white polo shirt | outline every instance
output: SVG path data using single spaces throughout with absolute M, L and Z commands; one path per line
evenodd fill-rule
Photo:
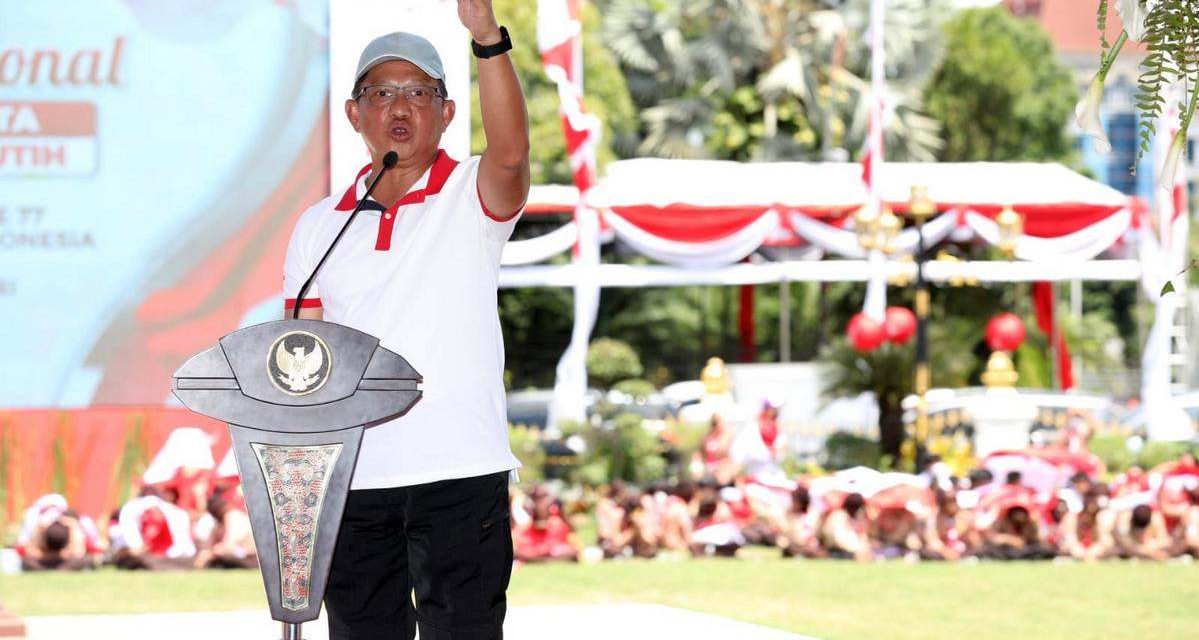
M 458 163 L 441 150 L 432 166 L 391 210 L 369 200 L 319 273 L 301 306 L 323 306 L 323 319 L 355 328 L 380 338 L 381 345 L 405 357 L 423 377 L 423 397 L 404 417 L 366 430 L 351 489 L 398 487 L 505 471 L 521 466 L 510 450 L 503 383 L 504 345 L 498 314 L 497 289 L 501 252 L 519 217 L 499 222 L 482 205 L 477 181 L 480 156 Z M 344 194 L 330 196 L 303 212 L 293 231 L 285 258 L 284 285 L 287 310 L 294 308 L 296 294 L 366 189 L 367 165 Z

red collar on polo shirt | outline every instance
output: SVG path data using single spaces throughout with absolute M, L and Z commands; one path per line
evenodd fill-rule
M 458 162 L 450 157 L 443 149 L 439 149 L 431 168 L 425 187 L 410 191 L 395 204 L 380 215 L 379 226 L 375 250 L 386 251 L 390 249 L 392 233 L 398 208 L 404 205 L 422 203 L 427 197 L 439 194 Z M 352 211 L 357 202 L 357 187 L 360 180 L 372 168 L 369 162 L 359 173 L 334 210 L 346 212 Z

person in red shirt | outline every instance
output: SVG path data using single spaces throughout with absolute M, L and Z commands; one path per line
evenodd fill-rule
M 95 556 L 89 552 L 86 541 L 86 536 L 78 519 L 72 512 L 67 512 L 44 526 L 39 528 L 31 544 L 26 547 L 26 552 L 22 559 L 22 570 L 29 571 L 59 570 L 74 571 L 94 568 L 97 564 Z
M 619 505 L 621 516 L 617 529 L 607 537 L 600 540 L 601 547 L 606 558 L 632 557 L 651 558 L 657 556 L 660 539 L 660 532 L 653 517 L 645 507 L 639 495 L 629 493 L 623 498 Z
M 531 492 L 532 509 L 531 518 L 527 523 L 516 525 L 514 533 L 514 547 L 516 559 L 525 562 L 536 562 L 558 560 L 577 561 L 582 547 L 570 526 L 562 516 L 560 504 L 542 487 L 538 487 Z
M 730 453 L 735 435 L 720 414 L 713 414 L 710 421 L 709 431 L 705 436 L 702 443 L 702 457 L 704 474 L 715 478 L 720 485 L 731 484 L 741 467 L 731 458 Z
M 851 492 L 838 507 L 826 514 L 820 529 L 820 536 L 823 546 L 829 553 L 830 557 L 868 562 L 873 560 L 875 550 L 869 535 L 869 522 L 867 514 L 866 502 L 861 494 Z
M 207 500 L 207 511 L 216 521 L 211 546 L 202 550 L 196 555 L 195 564 L 196 568 L 253 568 L 259 565 L 249 517 L 244 510 L 238 509 L 219 496 L 215 496 Z
M 955 493 L 939 490 L 934 492 L 935 512 L 924 522 L 924 546 L 921 554 L 923 558 L 937 560 L 958 560 L 971 550 L 966 542 L 970 539 L 969 532 L 969 519 L 961 514 Z
M 1118 553 L 1123 558 L 1164 561 L 1170 557 L 1172 544 L 1163 516 L 1149 505 L 1143 504 L 1118 514 L 1114 520 L 1114 536 Z
M 1061 522 L 1059 550 L 1063 555 L 1086 562 L 1093 562 L 1115 556 L 1115 543 L 1110 522 L 1112 514 L 1103 512 L 1101 500 L 1104 496 L 1102 490 L 1092 489 L 1083 498 L 1083 506 L 1081 511 L 1067 513 Z
M 1183 518 L 1182 531 L 1182 547 L 1179 552 L 1187 554 L 1194 558 L 1199 558 L 1199 486 L 1188 490 L 1188 495 L 1191 505 Z
M 715 491 L 704 491 L 698 497 L 697 509 L 691 543 L 691 554 L 697 557 L 709 556 L 734 557 L 739 549 L 747 543 L 745 539 L 726 505 Z
M 653 499 L 661 532 L 660 541 L 663 551 L 689 552 L 694 523 L 691 515 L 690 504 L 695 492 L 695 487 L 691 483 L 685 482 L 673 487 L 665 485 L 657 487 L 653 494 Z
M 779 525 L 779 533 L 776 542 L 782 552 L 782 557 L 798 557 L 815 558 L 826 557 L 827 553 L 820 545 L 818 535 L 818 521 L 815 514 L 811 509 L 811 497 L 806 487 L 800 486 L 792 491 L 792 502 L 783 520 Z

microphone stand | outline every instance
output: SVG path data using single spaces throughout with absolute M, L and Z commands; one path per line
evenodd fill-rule
M 293 320 L 297 319 L 304 297 L 314 280 L 333 250 L 337 245 L 365 203 L 386 171 L 394 167 L 398 160 L 398 154 L 394 151 L 389 151 L 383 158 L 381 169 L 371 182 L 366 192 L 359 201 L 338 233 L 298 292 L 292 316 Z M 282 640 L 303 640 L 300 623 L 282 622 Z
M 365 203 L 386 171 L 394 167 L 398 160 L 398 154 L 394 151 L 388 151 L 383 158 L 381 169 L 371 182 L 366 192 L 359 201 L 347 220 L 323 255 L 310 275 L 301 287 L 297 295 L 293 312 L 292 318 L 297 320 L 303 299 L 314 280 L 333 250 L 337 245 Z

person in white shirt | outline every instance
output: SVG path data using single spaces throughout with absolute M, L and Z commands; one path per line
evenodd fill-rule
M 197 555 L 194 563 L 197 568 L 253 568 L 259 565 L 249 517 L 247 513 L 230 505 L 225 499 L 219 496 L 214 496 L 207 501 L 207 511 L 214 521 L 211 545 L 201 550 Z
M 191 532 L 191 521 L 186 511 L 161 498 L 152 487 L 145 487 L 139 497 L 125 504 L 120 510 L 117 525 L 119 533 L 116 537 L 122 541 L 122 548 L 116 549 L 115 562 L 119 568 L 160 570 L 190 568 L 197 551 Z
M 373 40 L 363 51 L 345 111 L 350 125 L 361 134 L 371 159 L 354 184 L 306 210 L 295 226 L 284 261 L 284 288 L 287 316 L 299 305 L 301 317 L 344 324 L 378 337 L 383 346 L 404 356 L 422 376 L 423 398 L 401 419 L 366 430 L 342 521 L 325 598 L 331 638 L 413 638 L 418 624 L 421 638 L 501 638 L 513 553 L 509 521 L 508 476 L 519 464 L 509 448 L 502 377 L 504 350 L 498 315 L 497 286 L 501 254 L 527 198 L 530 181 L 528 121 L 523 94 L 508 54 L 512 41 L 496 21 L 490 0 L 458 0 L 458 16 L 473 38 L 486 151 L 459 163 L 439 147 L 456 109 L 447 93 L 441 57 L 427 40 L 409 33 L 392 33 Z M 298 292 L 375 176 L 381 176 L 371 198 L 328 258 L 304 300 Z M 399 159 L 393 168 L 381 174 L 384 157 L 393 151 Z

